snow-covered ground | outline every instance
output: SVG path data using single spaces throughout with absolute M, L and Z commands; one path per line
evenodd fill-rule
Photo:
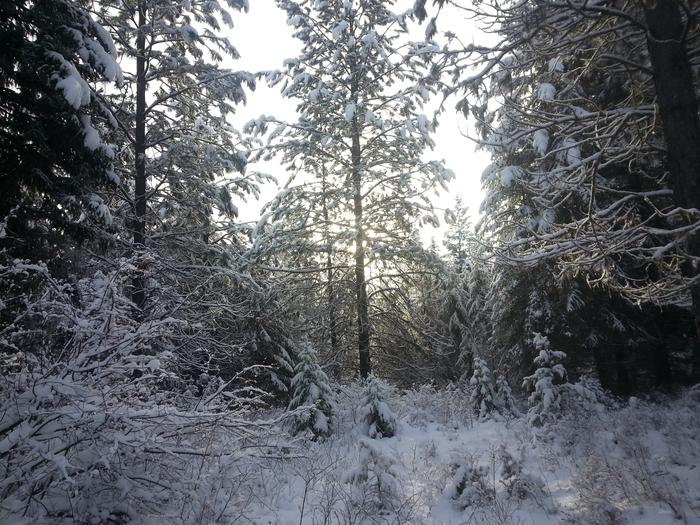
M 529 427 L 524 419 L 474 420 L 468 407 L 467 396 L 458 390 L 437 391 L 429 387 L 393 395 L 389 402 L 399 422 L 396 436 L 377 440 L 364 437 L 358 409 L 360 390 L 350 387 L 338 391 L 335 434 L 326 440 L 313 440 L 300 435 L 280 456 L 267 458 L 246 474 L 247 497 L 238 499 L 240 523 L 309 524 L 557 524 L 561 523 L 666 525 L 679 523 L 700 524 L 700 396 L 689 392 L 672 400 L 643 401 L 634 398 L 629 402 L 592 405 L 576 410 L 547 432 Z
M 86 403 L 80 419 L 74 406 L 65 418 L 72 426 L 62 433 L 46 425 L 47 437 L 36 433 L 43 441 L 73 439 L 69 456 L 38 457 L 41 442 L 23 440 L 14 447 L 15 470 L 6 470 L 0 486 L 14 489 L 0 504 L 0 525 L 111 524 L 115 525 L 304 524 L 312 525 L 411 524 L 547 525 L 552 524 L 636 525 L 700 524 L 700 387 L 670 398 L 589 401 L 575 400 L 564 404 L 565 416 L 547 429 L 531 427 L 526 417 L 479 419 L 473 415 L 469 393 L 456 387 L 439 390 L 428 386 L 415 390 L 370 396 L 358 385 L 333 387 L 334 411 L 329 421 L 332 434 L 327 438 L 315 438 L 311 433 L 291 434 L 298 426 L 298 414 L 280 409 L 241 411 L 241 417 L 203 410 L 181 413 L 164 408 L 141 411 L 105 406 L 111 415 L 90 426 L 99 413 Z M 368 427 L 368 400 L 372 399 L 387 424 Z M 390 433 L 395 428 L 395 436 L 371 439 L 368 434 Z M 96 461 L 93 451 L 102 451 Z

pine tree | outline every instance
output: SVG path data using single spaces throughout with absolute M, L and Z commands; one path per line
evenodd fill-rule
M 316 356 L 315 352 L 309 343 L 303 343 L 298 354 L 298 362 L 294 370 L 295 374 L 291 383 L 293 393 L 288 408 L 289 410 L 302 409 L 301 414 L 297 419 L 297 430 L 308 429 L 318 436 L 328 436 L 332 431 L 332 394 L 327 377 L 316 361 Z
M 363 396 L 360 409 L 360 414 L 367 429 L 367 434 L 371 439 L 392 437 L 395 435 L 397 428 L 396 418 L 387 404 L 387 399 L 391 392 L 389 386 L 372 374 L 364 381 Z
M 453 176 L 439 162 L 423 162 L 423 152 L 433 144 L 430 135 L 434 126 L 430 119 L 418 112 L 431 93 L 420 83 L 427 73 L 427 63 L 417 50 L 400 41 L 406 34 L 405 16 L 393 14 L 385 2 L 362 0 L 355 3 L 333 0 L 321 2 L 280 0 L 277 5 L 283 8 L 303 45 L 302 55 L 286 62 L 286 73 L 270 73 L 271 82 L 282 85 L 284 95 L 299 100 L 299 122 L 288 126 L 270 117 L 253 121 L 248 129 L 262 131 L 272 122 L 278 126 L 268 150 L 283 151 L 283 162 L 318 177 L 321 164 L 327 168 L 329 188 L 334 192 L 334 222 L 346 241 L 352 243 L 360 377 L 366 378 L 371 371 L 370 360 L 371 326 L 367 266 L 380 259 L 389 263 L 407 257 L 415 248 L 413 229 L 416 222 L 437 222 L 426 192 Z
M 238 133 L 228 122 L 237 104 L 245 100 L 244 86 L 254 86 L 253 75 L 220 67 L 223 59 L 237 59 L 237 51 L 223 34 L 222 26 L 232 27 L 231 10 L 245 10 L 245 1 L 231 1 L 224 4 L 203 0 L 175 3 L 164 0 L 128 0 L 115 5 L 107 3 L 97 5 L 97 15 L 113 29 L 117 49 L 122 57 L 129 90 L 123 94 L 107 96 L 128 148 L 121 155 L 126 213 L 123 220 L 130 233 L 135 258 L 132 296 L 139 309 L 147 309 L 148 288 L 156 285 L 152 253 L 158 253 L 156 260 L 171 259 L 171 266 L 220 263 L 222 250 L 211 245 L 237 242 L 238 234 L 230 219 L 237 215 L 236 198 L 257 192 L 258 174 L 244 174 L 247 151 Z M 161 277 L 172 272 L 160 272 Z

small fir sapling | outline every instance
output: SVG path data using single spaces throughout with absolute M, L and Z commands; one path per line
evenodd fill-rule
M 523 472 L 523 467 L 522 460 L 515 459 L 503 443 L 497 451 L 497 457 L 501 465 L 501 482 L 505 486 L 507 491 L 510 496 L 520 499 L 524 499 L 534 495 L 541 494 L 544 488 L 544 483 L 539 479 Z
M 476 415 L 480 418 L 486 418 L 496 410 L 495 397 L 490 370 L 484 360 L 478 357 L 474 357 L 474 371 L 469 383 L 471 388 L 470 403 Z
M 366 427 L 366 434 L 371 438 L 393 437 L 396 432 L 396 419 L 386 401 L 391 392 L 390 386 L 380 379 L 370 374 L 364 384 L 362 404 L 360 414 Z
M 517 417 L 521 414 L 514 397 L 512 393 L 512 390 L 505 376 L 501 374 L 498 374 L 496 380 L 494 401 L 500 413 L 505 416 L 513 416 Z
M 524 378 L 523 387 L 531 391 L 528 401 L 529 408 L 528 413 L 528 422 L 534 426 L 541 426 L 555 419 L 561 410 L 562 394 L 563 385 L 568 381 L 566 371 L 561 362 L 566 356 L 565 352 L 551 350 L 548 338 L 542 334 L 536 333 L 533 341 L 536 348 L 539 352 L 533 361 L 536 368 L 534 374 Z
M 489 487 L 487 482 L 488 472 L 489 468 L 477 465 L 472 461 L 468 461 L 458 467 L 452 480 L 446 489 L 445 494 L 455 505 L 462 509 L 491 500 L 493 496 L 493 492 Z
M 328 436 L 331 432 L 332 404 L 332 393 L 327 375 L 323 371 L 317 362 L 315 352 L 310 343 L 306 342 L 301 345 L 299 360 L 294 370 L 295 374 L 291 383 L 293 394 L 288 409 L 293 410 L 303 408 L 297 419 L 297 430 L 309 429 L 317 436 Z
M 392 508 L 398 497 L 399 483 L 399 474 L 394 460 L 371 440 L 364 438 L 359 442 L 359 459 L 356 465 L 347 475 L 345 481 L 358 488 L 368 489 L 376 499 L 377 506 L 383 509 Z

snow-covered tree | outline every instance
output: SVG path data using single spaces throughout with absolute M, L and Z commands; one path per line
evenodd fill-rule
M 567 373 L 561 362 L 566 356 L 565 352 L 551 350 L 549 341 L 546 336 L 535 334 L 534 343 L 539 352 L 533 363 L 536 368 L 535 373 L 524 378 L 523 385 L 531 393 L 528 399 L 528 420 L 531 425 L 542 426 L 556 419 L 559 415 L 561 410 L 562 394 L 564 386 L 567 381 Z
M 333 394 L 329 384 L 328 378 L 318 364 L 316 358 L 316 353 L 309 343 L 305 342 L 301 346 L 298 355 L 298 362 L 294 370 L 295 374 L 291 382 L 292 392 L 291 400 L 288 406 L 289 410 L 299 409 L 297 420 L 297 430 L 308 429 L 318 436 L 328 436 L 332 431 L 332 398 Z
M 510 386 L 507 379 L 504 375 L 499 373 L 496 377 L 494 392 L 494 402 L 499 412 L 505 416 L 519 416 L 520 412 Z
M 305 179 L 300 176 L 291 176 L 284 188 L 274 199 L 263 207 L 261 218 L 253 231 L 253 243 L 248 256 L 255 260 L 260 272 L 279 293 L 287 311 L 287 324 L 293 334 L 310 340 L 318 350 L 319 360 L 331 375 L 338 376 L 347 370 L 347 349 L 352 343 L 352 295 L 349 245 L 343 232 L 336 228 L 334 222 L 338 203 L 333 190 L 329 187 L 326 167 L 320 165 L 318 177 Z
M 112 216 L 104 200 L 104 188 L 118 181 L 112 165 L 115 149 L 106 142 L 111 129 L 109 115 L 96 94 L 96 88 L 108 83 L 121 85 L 122 75 L 112 40 L 106 30 L 92 18 L 81 3 L 64 0 L 11 1 L 0 4 L 0 38 L 3 43 L 0 53 L 0 188 L 0 249 L 9 249 L 12 256 L 46 260 L 70 256 L 65 245 L 94 236 L 94 230 L 111 225 Z
M 257 192 L 258 174 L 244 174 L 247 149 L 229 120 L 237 104 L 245 100 L 244 86 L 254 86 L 252 75 L 222 67 L 221 62 L 239 56 L 222 29 L 233 25 L 231 12 L 246 9 L 244 1 L 215 2 L 200 0 L 173 3 L 165 0 L 126 0 L 97 3 L 95 8 L 98 18 L 110 27 L 123 65 L 127 91 L 115 94 L 105 93 L 126 144 L 119 156 L 123 185 L 124 221 L 128 228 L 135 253 L 132 296 L 140 309 L 147 308 L 148 288 L 157 286 L 155 275 L 168 276 L 168 272 L 151 268 L 153 251 L 158 253 L 157 259 L 172 257 L 172 265 L 202 263 L 201 254 L 211 265 L 211 254 L 218 263 L 223 255 L 210 245 L 235 241 L 237 232 L 229 220 L 237 215 L 237 199 Z
M 493 490 L 488 485 L 488 468 L 477 465 L 472 461 L 468 461 L 463 464 L 458 466 L 453 478 L 446 488 L 445 494 L 455 506 L 462 510 L 466 508 L 486 502 L 493 498 Z
M 363 424 L 366 428 L 367 435 L 371 438 L 381 438 L 394 436 L 397 430 L 397 421 L 387 402 L 391 392 L 390 386 L 380 379 L 370 374 L 364 382 L 363 395 L 359 412 L 363 420 Z
M 470 404 L 476 415 L 480 418 L 485 418 L 498 409 L 495 399 L 494 387 L 491 372 L 485 360 L 479 357 L 475 357 L 473 374 L 469 382 L 470 388 Z
M 443 243 L 447 251 L 450 262 L 457 274 L 461 273 L 466 266 L 468 256 L 470 247 L 471 226 L 468 208 L 464 204 L 462 197 L 458 195 L 455 200 L 453 208 L 446 214 L 446 218 L 449 218 L 447 231 L 445 234 Z
M 380 509 L 391 509 L 395 508 L 399 493 L 399 479 L 400 475 L 396 463 L 388 453 L 372 440 L 363 438 L 359 443 L 359 457 L 355 467 L 346 475 L 346 480 L 358 489 L 360 501 L 364 502 L 368 494 L 372 502 Z
M 472 116 L 480 129 L 482 143 L 496 152 L 494 166 L 486 175 L 488 185 L 500 188 L 486 197 L 485 208 L 490 218 L 493 251 L 503 263 L 534 266 L 542 259 L 554 260 L 560 272 L 581 273 L 634 301 L 686 307 L 692 305 L 698 318 L 700 291 L 696 260 L 700 253 L 696 232 L 700 217 L 694 210 L 700 209 L 699 162 L 700 125 L 697 99 L 700 86 L 693 70 L 700 43 L 696 35 L 700 5 L 697 1 L 639 2 L 632 3 L 546 0 L 534 2 L 479 2 L 472 6 L 461 3 L 486 32 L 496 33 L 495 45 L 463 47 L 456 38 L 444 57 L 458 80 L 453 86 L 468 96 L 460 107 Z
M 388 265 L 419 251 L 414 235 L 414 224 L 438 222 L 427 194 L 453 176 L 437 161 L 424 162 L 424 152 L 432 146 L 431 133 L 435 124 L 420 110 L 431 94 L 421 80 L 430 72 L 421 48 L 410 45 L 406 40 L 406 16 L 392 13 L 389 4 L 375 0 L 342 1 L 280 0 L 277 4 L 287 12 L 289 22 L 303 46 L 301 55 L 286 61 L 286 71 L 268 73 L 268 79 L 282 86 L 284 96 L 298 101 L 299 121 L 289 124 L 268 116 L 250 122 L 249 131 L 263 131 L 275 124 L 266 153 L 280 151 L 284 163 L 313 178 L 327 172 L 329 205 L 333 211 L 334 228 L 341 232 L 346 243 L 352 243 L 355 305 L 361 378 L 370 374 L 370 297 L 372 293 L 367 278 L 367 266 L 381 260 Z M 380 275 L 375 280 L 379 287 L 394 287 L 393 283 L 382 283 Z

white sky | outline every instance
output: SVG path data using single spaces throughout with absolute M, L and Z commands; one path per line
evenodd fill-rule
M 234 67 L 251 71 L 282 69 L 283 59 L 295 57 L 300 50 L 300 44 L 292 35 L 292 28 L 287 25 L 285 13 L 275 6 L 274 0 L 251 0 L 248 14 L 238 14 L 231 39 L 241 55 Z M 466 130 L 466 121 L 453 110 L 454 102 L 448 102 L 448 110 L 440 117 L 440 125 L 434 136 L 436 147 L 426 158 L 441 160 L 457 175 L 449 186 L 449 190 L 435 197 L 434 205 L 440 209 L 452 206 L 457 195 L 461 195 L 473 218 L 477 217 L 482 195 L 479 176 L 489 163 L 489 154 L 483 151 L 476 151 L 475 144 L 461 134 L 459 129 Z M 285 119 L 295 119 L 294 103 L 281 97 L 277 88 L 271 89 L 259 82 L 255 92 L 249 94 L 248 104 L 237 108 L 236 122 L 239 126 L 263 114 L 270 115 Z M 239 206 L 241 220 L 256 221 L 263 204 L 271 199 L 277 191 L 275 184 L 264 187 L 259 203 L 253 200 Z M 470 41 L 470 23 L 461 19 L 459 13 L 443 13 L 438 21 L 438 29 L 442 29 L 443 19 L 456 25 L 460 28 L 457 32 L 462 40 Z M 283 185 L 288 175 L 283 167 L 274 162 L 250 164 L 248 169 L 271 174 Z M 441 231 L 426 225 L 422 236 L 427 243 L 434 237 L 440 242 Z M 415 27 L 416 34 L 411 36 L 418 41 L 424 29 Z M 442 223 L 442 213 L 438 213 Z

